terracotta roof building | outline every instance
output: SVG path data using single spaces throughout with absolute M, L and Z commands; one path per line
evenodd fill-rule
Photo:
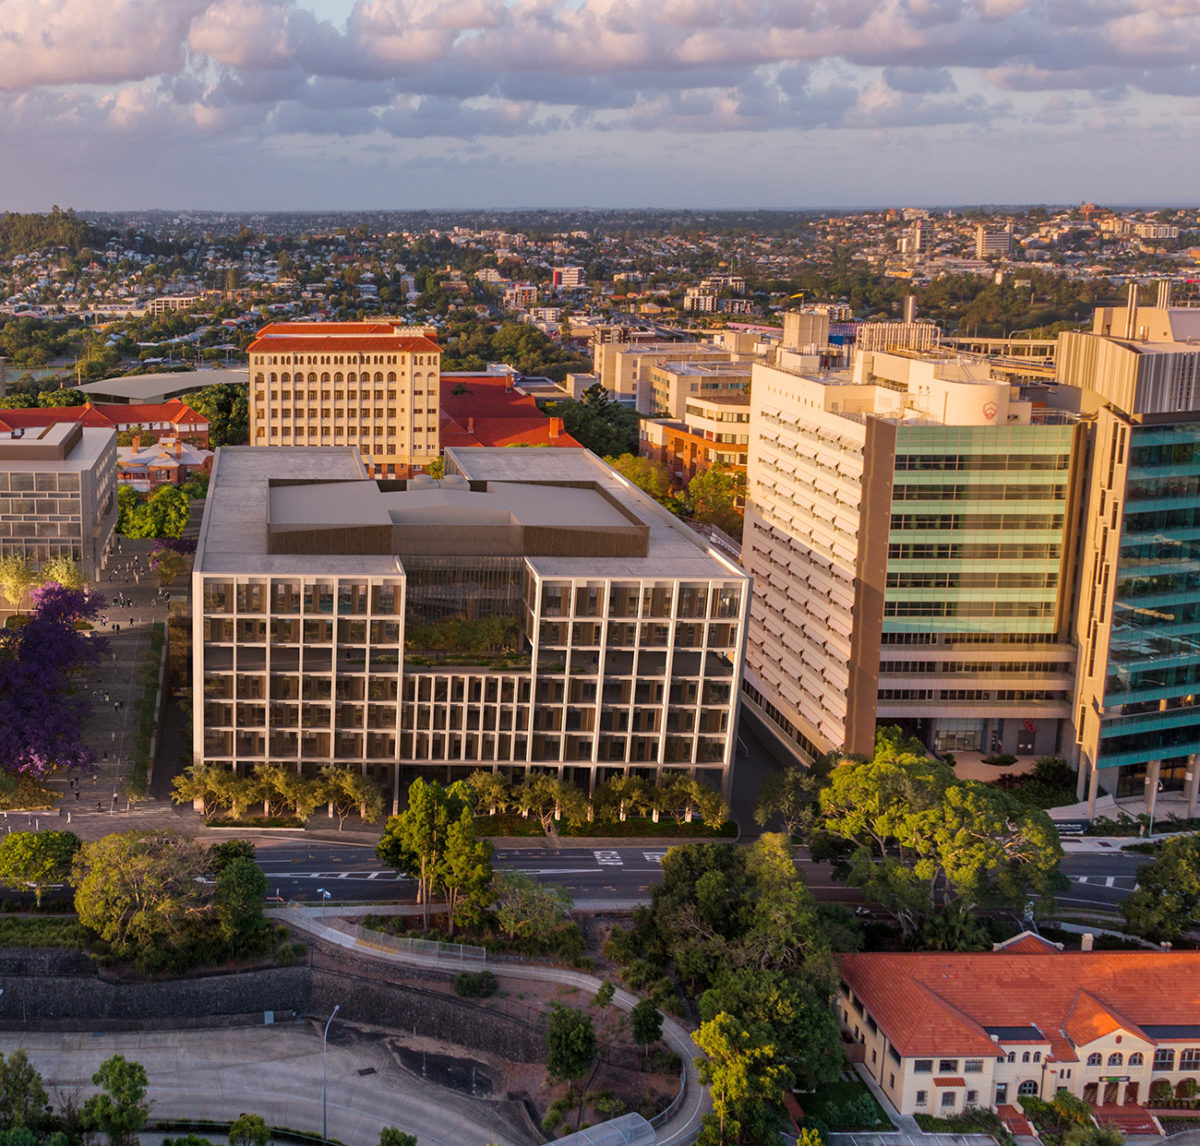
M 208 444 L 209 420 L 178 399 L 157 403 L 104 404 L 61 407 L 30 407 L 0 410 L 0 432 L 20 431 L 60 424 L 72 424 L 91 428 L 136 431 L 155 437 L 185 437 L 204 447 Z
M 547 417 L 538 406 L 534 398 L 515 389 L 508 376 L 451 374 L 441 377 L 441 439 L 443 447 L 542 446 L 581 448 L 581 444 L 563 430 L 561 418 Z
M 862 1047 L 862 1060 L 901 1113 L 950 1114 L 971 1106 L 999 1108 L 1026 1094 L 1051 1099 L 1060 1087 L 1095 1105 L 1137 1105 L 1160 1080 L 1174 1092 L 1200 1079 L 1200 952 L 1134 951 L 1065 951 L 1027 932 L 990 953 L 865 953 L 840 956 L 839 1018 L 847 1038 Z
M 440 350 L 430 329 L 384 322 L 276 323 L 264 327 L 248 350 L 250 365 L 250 443 L 254 446 L 349 446 L 357 449 L 372 476 L 407 477 L 436 460 L 440 450 L 438 427 L 438 389 Z

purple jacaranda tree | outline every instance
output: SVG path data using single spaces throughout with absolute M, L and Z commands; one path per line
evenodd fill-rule
M 98 663 L 108 644 L 97 634 L 76 628 L 77 623 L 94 620 L 105 603 L 101 596 L 50 582 L 31 592 L 31 610 L 24 624 L 17 629 L 0 631 L 0 767 L 8 774 L 41 776 L 54 769 L 84 770 L 92 764 L 93 756 L 82 740 L 81 729 L 91 709 L 87 694 L 72 687 L 72 678 L 78 670 Z

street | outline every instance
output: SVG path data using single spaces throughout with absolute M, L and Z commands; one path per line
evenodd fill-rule
M 372 848 L 363 845 L 259 840 L 259 862 L 267 877 L 271 897 L 312 901 L 323 898 L 321 888 L 334 900 L 382 902 L 413 898 L 413 883 L 380 866 Z M 661 880 L 661 859 L 667 847 L 635 847 L 593 848 L 578 846 L 551 849 L 541 847 L 497 849 L 492 860 L 496 869 L 524 871 L 540 880 L 561 885 L 577 899 L 624 901 L 649 897 L 650 887 Z M 1148 857 L 1113 851 L 1067 854 L 1060 868 L 1072 885 L 1056 898 L 1066 908 L 1092 907 L 1111 911 L 1136 885 L 1136 870 Z M 816 900 L 861 904 L 861 894 L 832 879 L 827 865 L 815 865 L 801 853 L 798 863 Z

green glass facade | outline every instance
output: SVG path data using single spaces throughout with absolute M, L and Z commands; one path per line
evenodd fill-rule
M 1069 482 L 1073 425 L 1035 425 L 1001 426 L 900 426 L 897 435 L 883 624 L 883 633 L 1018 634 L 1032 641 L 1054 638 L 1058 616 L 1060 575 Z
M 1157 759 L 1168 769 L 1200 749 L 1200 448 L 1200 422 L 1166 426 L 1133 426 L 1117 569 L 1098 764 L 1100 768 L 1131 767 L 1139 769 Z

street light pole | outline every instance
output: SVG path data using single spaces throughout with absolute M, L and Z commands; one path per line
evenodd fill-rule
M 330 1026 L 334 1018 L 340 1009 L 340 1005 L 336 1005 L 325 1026 L 322 1045 L 322 1071 L 323 1075 L 322 1090 L 322 1116 L 323 1120 L 322 1141 L 326 1143 L 328 1139 L 327 1130 L 327 1070 L 326 1055 L 327 1039 Z

